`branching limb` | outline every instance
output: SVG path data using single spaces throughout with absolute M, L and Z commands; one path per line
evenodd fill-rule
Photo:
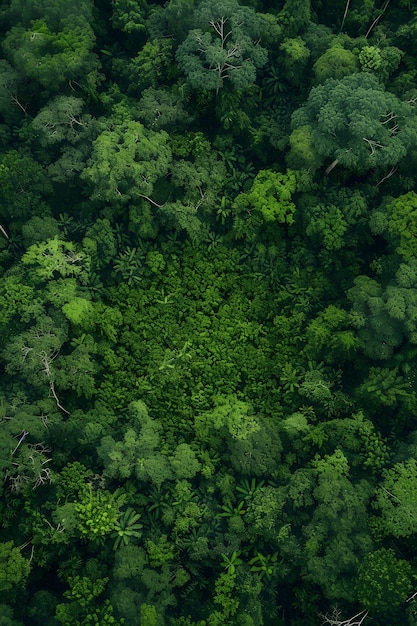
M 324 619 L 322 626 L 326 625 L 331 626 L 362 626 L 363 623 L 368 615 L 368 611 L 364 610 L 355 615 L 343 621 L 340 617 L 342 612 L 336 606 L 330 616 L 321 614 L 320 617 Z
M 399 166 L 393 166 L 388 174 L 381 179 L 377 184 L 376 186 L 378 186 L 393 175 L 397 171 L 398 167 Z
M 385 146 L 373 140 L 367 139 L 368 138 L 363 138 L 364 141 L 368 143 L 371 149 L 371 155 L 369 156 L 373 156 L 375 154 L 376 150 L 376 148 L 384 148 Z
M 158 208 L 163 208 L 166 204 L 166 202 L 162 205 L 159 204 L 153 200 L 149 197 L 145 195 L 141 194 L 137 194 L 141 197 L 145 199 L 150 202 L 150 203 Z
M 50 384 L 50 390 L 55 400 L 57 407 L 61 410 L 68 415 L 70 415 L 70 412 L 63 407 L 60 402 L 55 390 L 54 385 L 54 383 L 51 379 Z

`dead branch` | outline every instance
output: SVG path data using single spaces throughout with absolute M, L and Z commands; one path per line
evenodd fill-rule
M 54 383 L 51 379 L 50 384 L 50 390 L 55 400 L 57 407 L 61 410 L 68 415 L 70 415 L 70 412 L 63 407 L 60 402 L 55 390 L 54 385 Z

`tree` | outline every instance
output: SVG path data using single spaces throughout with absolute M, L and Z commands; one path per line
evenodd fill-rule
M 29 27 L 13 26 L 4 38 L 3 47 L 6 55 L 22 76 L 37 83 L 48 93 L 54 93 L 59 90 L 63 83 L 71 82 L 83 85 L 85 89 L 95 90 L 96 86 L 99 81 L 98 66 L 98 59 L 92 51 L 95 44 L 95 38 L 93 30 L 83 15 L 79 13 L 62 18 L 57 27 L 50 27 L 44 18 L 33 20 Z
M 210 411 L 205 412 L 201 415 L 196 417 L 195 424 L 196 433 L 203 442 L 214 431 L 219 431 L 223 437 L 231 437 L 238 440 L 245 440 L 253 433 L 259 432 L 260 426 L 252 412 L 250 405 L 243 401 L 239 400 L 236 396 L 231 395 L 229 396 L 217 396 L 215 399 L 216 406 Z
M 56 608 L 55 619 L 63 626 L 73 626 L 74 624 L 87 625 L 99 624 L 105 626 L 122 626 L 124 620 L 119 621 L 115 619 L 113 612 L 113 608 L 108 599 L 100 599 L 99 607 L 96 603 L 97 598 L 102 594 L 108 582 L 108 578 L 98 578 L 94 580 L 87 576 L 76 576 L 68 578 L 69 589 L 63 594 L 70 602 L 58 604 Z
M 358 60 L 354 53 L 344 48 L 343 45 L 335 39 L 325 53 L 318 58 L 313 67 L 315 74 L 315 79 L 317 84 L 323 84 L 329 78 L 339 80 L 346 76 L 356 73 L 358 69 Z
M 256 210 L 262 217 L 264 222 L 276 222 L 289 225 L 294 223 L 294 213 L 296 208 L 291 196 L 296 191 L 296 180 L 294 172 L 290 171 L 284 174 L 270 170 L 261 170 L 256 176 L 251 187 L 250 191 L 238 195 L 234 203 L 235 210 L 239 212 Z
M 310 132 L 309 147 L 321 165 L 330 157 L 333 161 L 328 168 L 328 172 L 337 164 L 357 173 L 365 173 L 373 169 L 389 169 L 399 163 L 417 143 L 417 124 L 411 103 L 401 101 L 389 92 L 385 92 L 383 87 L 373 75 L 365 73 L 358 73 L 338 80 L 328 79 L 324 84 L 312 89 L 305 104 L 293 114 L 292 121 L 293 133 L 305 128 Z M 299 151 L 297 138 L 293 136 L 289 158 L 289 163 L 296 159 L 303 160 L 302 151 Z M 305 160 L 305 167 L 310 167 L 309 163 Z
M 320 614 L 320 618 L 324 620 L 322 625 L 335 626 L 362 626 L 368 616 L 368 611 L 361 611 L 350 618 L 342 619 L 341 614 L 342 616 L 341 610 L 337 607 L 335 607 L 331 614 Z
M 387 221 L 386 226 L 386 232 L 390 242 L 397 253 L 402 255 L 405 261 L 411 261 L 415 256 L 415 242 L 417 235 L 417 194 L 412 191 L 392 200 L 386 205 L 384 212 Z
M 143 526 L 139 521 L 141 517 L 140 513 L 135 513 L 129 506 L 125 512 L 121 515 L 116 529 L 111 535 L 115 540 L 113 547 L 114 551 L 118 549 L 122 546 L 127 546 L 132 539 L 139 539 L 142 535 L 141 530 Z
M 355 285 L 348 292 L 348 297 L 353 303 L 351 314 L 353 327 L 357 329 L 358 336 L 361 342 L 363 351 L 370 359 L 386 359 L 391 356 L 395 348 L 401 344 L 403 339 L 403 332 L 399 320 L 390 316 L 385 305 L 382 287 L 377 281 L 366 276 L 358 276 L 354 281 Z
M 148 6 L 146 0 L 141 0 L 138 2 L 135 0 L 112 0 L 112 23 L 113 27 L 135 37 L 135 38 L 145 31 L 145 20 Z
M 107 490 L 93 489 L 91 483 L 84 486 L 80 492 L 74 507 L 77 521 L 77 532 L 80 537 L 95 542 L 102 542 L 105 536 L 119 530 L 120 507 L 124 504 L 124 497 L 115 493 L 111 493 Z
M 286 39 L 280 46 L 280 54 L 278 58 L 279 65 L 282 67 L 284 77 L 292 84 L 297 85 L 301 83 L 304 71 L 310 56 L 310 51 L 301 37 L 299 37 Z
M 316 205 L 309 215 L 309 222 L 306 229 L 306 233 L 321 246 L 328 250 L 333 251 L 342 248 L 345 244 L 345 235 L 348 225 L 344 218 L 341 209 L 331 203 L 330 205 Z
M 22 120 L 22 116 L 26 115 L 29 104 L 33 96 L 30 89 L 24 83 L 18 71 L 11 66 L 7 61 L 2 59 L 0 62 L 0 112 L 9 125 Z
M 239 5 L 235 0 L 229 0 L 225 3 L 217 0 L 210 0 L 210 2 L 201 2 L 194 15 L 196 28 L 190 30 L 185 40 L 177 49 L 177 60 L 192 87 L 198 89 L 213 89 L 217 91 L 229 82 L 234 89 L 246 89 L 255 82 L 257 69 L 263 66 L 267 60 L 267 51 L 256 42 L 261 33 L 263 20 L 249 7 Z
M 1 215 L 13 220 L 28 219 L 35 206 L 38 213 L 49 213 L 50 209 L 45 203 L 45 199 L 51 194 L 52 188 L 43 167 L 33 159 L 14 150 L 12 150 L 0 156 L 0 183 Z
M 161 87 L 165 92 L 165 88 L 161 86 L 166 80 L 167 75 L 171 76 L 174 71 L 172 66 L 173 46 L 171 39 L 149 39 L 138 53 L 131 60 L 121 59 L 115 59 L 113 63 L 115 70 L 119 72 L 127 84 L 127 91 L 129 95 L 136 95 L 149 88 L 156 88 Z M 169 99 L 168 95 L 164 98 Z M 169 94 L 172 93 L 170 89 Z
M 201 465 L 197 458 L 195 453 L 187 443 L 182 443 L 177 446 L 173 455 L 170 460 L 176 478 L 180 479 L 189 478 L 193 478 L 201 468 Z
M 358 598 L 362 605 L 369 611 L 378 615 L 388 615 L 405 602 L 413 589 L 413 572 L 411 564 L 403 559 L 397 559 L 394 550 L 382 548 L 369 554 L 360 565 L 358 572 L 357 588 Z
M 139 104 L 139 117 L 144 123 L 147 128 L 158 131 L 164 129 L 177 132 L 186 127 L 192 122 L 193 118 L 185 108 L 185 103 L 184 98 L 181 92 L 164 88 L 155 89 L 151 87 L 143 91 Z
M 417 528 L 417 517 L 415 513 L 417 505 L 417 492 L 415 488 L 417 481 L 417 463 L 415 459 L 411 458 L 405 461 L 397 463 L 390 469 L 385 472 L 383 481 L 377 489 L 375 500 L 373 504 L 374 508 L 380 512 L 380 517 L 375 517 L 372 522 L 377 534 L 383 536 L 408 537 L 415 533 Z
M 363 558 L 372 548 L 372 541 L 367 526 L 367 516 L 366 511 L 371 491 L 370 485 L 364 481 L 354 483 L 349 479 L 350 469 L 346 456 L 340 449 L 336 449 L 333 454 L 320 458 L 316 457 L 313 462 L 317 482 L 312 494 L 317 504 L 308 523 L 303 525 L 302 532 L 305 541 L 302 562 L 303 576 L 322 587 L 328 599 L 343 599 L 355 601 L 355 594 L 351 584 L 351 578 L 356 571 L 358 560 Z
M 306 29 L 309 23 L 311 15 L 311 11 L 310 2 L 307 0 L 286 0 L 283 9 L 279 12 L 278 19 L 278 24 L 282 27 L 284 36 L 293 37 L 304 32 Z
M 67 143 L 77 143 L 87 131 L 92 123 L 92 117 L 83 111 L 84 103 L 82 99 L 72 96 L 59 96 L 47 102 L 49 103 L 36 115 L 31 124 L 31 129 L 36 137 L 36 142 L 51 150 L 55 144 Z
M 57 357 L 62 346 L 67 337 L 67 330 L 64 325 L 58 328 L 50 317 L 42 316 L 30 328 L 19 335 L 15 335 L 6 345 L 2 355 L 6 363 L 6 371 L 13 375 L 20 374 L 28 384 L 42 388 L 45 384 L 50 388 L 51 392 L 55 392 L 54 384 L 55 380 L 54 362 Z
M 113 202 L 125 204 L 151 196 L 157 181 L 167 175 L 171 161 L 171 152 L 168 146 L 168 134 L 164 131 L 156 132 L 152 130 L 148 130 L 140 123 L 124 117 L 123 121 L 117 121 L 99 135 L 93 144 L 92 156 L 82 174 L 82 178 L 90 184 L 92 198 L 101 202 Z
M 87 282 L 88 260 L 86 256 L 83 252 L 78 250 L 74 243 L 55 238 L 33 244 L 28 249 L 22 257 L 22 264 L 27 267 L 28 272 L 35 283 L 46 282 L 55 278 L 62 277 L 77 277 L 80 283 Z
M 6 19 L 10 24 L 19 23 L 28 28 L 33 21 L 44 18 L 49 27 L 56 30 L 60 25 L 61 21 L 71 17 L 75 13 L 88 23 L 92 21 L 93 15 L 93 8 L 89 0 L 80 0 L 76 11 L 74 11 L 74 6 L 70 5 L 63 0 L 39 0 L 35 3 L 29 5 L 23 0 L 11 0 L 5 15 Z
M 351 327 L 351 319 L 349 314 L 341 309 L 333 305 L 329 305 L 325 310 L 320 312 L 309 324 L 306 331 L 306 336 L 308 343 L 306 349 L 310 353 L 319 361 L 322 357 L 327 362 L 334 362 L 339 363 L 352 357 L 359 347 L 359 341 Z
M 23 557 L 19 548 L 14 545 L 13 541 L 10 541 L 0 544 L 0 593 L 4 595 L 5 591 L 8 594 L 13 591 L 16 587 L 20 587 L 24 585 L 31 569 L 30 561 Z

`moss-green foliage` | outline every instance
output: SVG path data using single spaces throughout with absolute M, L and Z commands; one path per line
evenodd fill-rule
M 269 626 L 308 626 L 350 615 L 376 626 L 414 624 L 416 579 L 417 303 L 416 220 L 417 125 L 416 120 L 416 10 L 413 3 L 369 0 L 200 0 L 80 2 L 11 0 L 1 8 L 0 113 L 0 417 L 1 623 L 12 625 Z
M 360 567 L 357 585 L 359 601 L 369 610 L 374 610 L 377 614 L 388 613 L 392 612 L 408 598 L 413 588 L 413 575 L 411 565 L 404 560 L 396 558 L 394 550 L 382 548 L 369 554 Z

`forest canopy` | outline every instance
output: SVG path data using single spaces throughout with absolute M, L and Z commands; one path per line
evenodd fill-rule
M 0 621 L 3 626 L 317 626 L 417 626 L 417 84 L 417 6 L 408 0 L 111 0 L 36 0 L 4 0 L 0 7 L 0 329 L 0 460 L 1 466 Z

